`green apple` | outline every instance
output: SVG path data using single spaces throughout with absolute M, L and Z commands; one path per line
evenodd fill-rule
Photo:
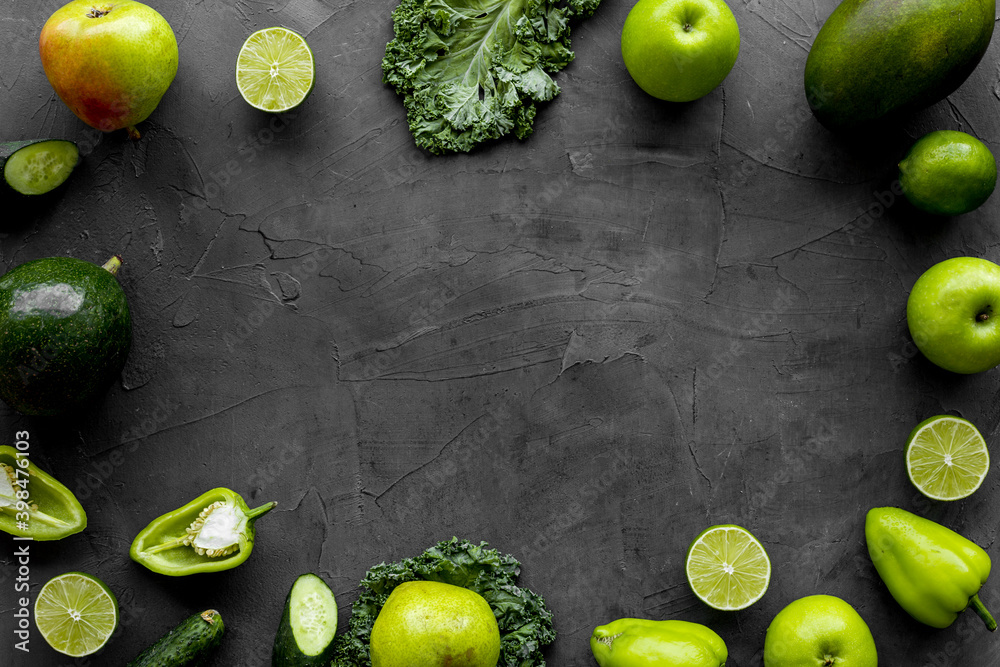
M 917 279 L 908 298 L 906 312 L 909 331 L 918 349 L 933 363 L 947 370 L 959 373 L 970 374 L 988 370 L 1000 363 L 1000 266 L 987 260 L 971 257 L 956 257 L 935 264 Z
M 732 12 L 724 0 L 639 0 L 628 14 L 621 35 L 622 56 L 627 69 L 634 80 L 645 92 L 659 99 L 676 102 L 692 101 L 706 95 L 722 83 L 735 64 L 740 46 L 739 27 Z
M 133 0 L 73 0 L 52 14 L 40 32 L 39 49 L 43 67 L 51 84 L 64 103 L 86 124 L 106 132 L 126 128 L 134 139 L 139 136 L 134 126 L 148 117 L 156 107 L 176 75 L 178 64 L 178 48 L 175 36 L 169 24 L 155 9 Z
M 851 605 L 838 597 L 827 595 L 813 595 L 795 600 L 778 613 L 766 631 L 763 660 L 765 667 L 877 667 L 877 654 L 874 639 L 867 624 Z

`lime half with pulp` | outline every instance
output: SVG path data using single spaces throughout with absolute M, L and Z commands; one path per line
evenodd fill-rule
M 706 529 L 690 545 L 686 560 L 686 576 L 694 594 L 712 608 L 720 610 L 739 610 L 748 607 L 760 599 L 768 588 L 771 571 L 770 561 L 762 544 L 746 529 L 733 525 L 718 525 Z
M 69 572 L 53 578 L 42 587 L 35 602 L 35 622 L 40 634 L 54 650 L 72 657 L 80 657 L 92 654 L 103 648 L 118 626 L 119 610 L 115 596 L 103 582 L 87 573 Z
M 277 113 L 288 111 L 296 107 L 307 98 L 314 86 L 315 70 L 313 53 L 302 36 L 291 30 L 281 27 L 271 27 L 257 31 L 249 36 L 242 47 L 237 60 L 236 71 L 237 86 L 244 99 L 252 106 L 260 110 Z
M 906 469 L 911 481 L 921 493 L 931 499 L 947 501 L 958 500 L 969 496 L 980 487 L 989 469 L 990 463 L 987 445 L 981 434 L 971 422 L 954 416 L 940 415 L 925 420 L 916 426 L 909 436 L 906 449 Z

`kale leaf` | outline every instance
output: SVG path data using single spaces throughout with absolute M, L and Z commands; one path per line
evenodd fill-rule
M 416 557 L 389 564 L 382 563 L 371 568 L 361 582 L 361 593 L 353 605 L 347 633 L 337 636 L 332 667 L 370 667 L 369 640 L 374 621 L 389 595 L 396 586 L 407 581 L 430 580 L 465 587 L 482 595 L 490 605 L 497 619 L 501 638 L 501 652 L 498 667 L 545 667 L 542 648 L 556 639 L 551 614 L 540 596 L 516 585 L 521 565 L 511 555 L 503 555 L 483 542 L 477 546 L 468 541 L 454 538 L 441 542 Z
M 569 21 L 573 18 L 591 16 L 601 0 L 403 0 L 393 12 L 395 39 L 388 43 L 382 65 L 384 82 L 392 85 L 403 98 L 410 129 L 418 146 L 436 154 L 470 150 L 478 144 L 513 132 L 521 140 L 531 133 L 537 102 L 551 100 L 560 90 L 550 74 L 560 71 L 572 61 Z

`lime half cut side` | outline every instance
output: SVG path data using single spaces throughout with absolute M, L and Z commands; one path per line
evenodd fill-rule
M 925 420 L 916 426 L 909 436 L 906 449 L 906 465 L 908 476 L 916 488 L 928 498 L 945 501 L 953 501 L 968 497 L 980 487 L 989 469 L 990 463 L 988 448 L 984 438 L 972 423 L 964 419 L 947 415 L 938 415 Z
M 244 43 L 239 54 L 236 67 L 237 86 L 242 96 L 251 106 L 264 111 L 278 113 L 293 109 L 306 99 L 313 88 L 315 71 L 313 54 L 303 37 L 291 30 L 281 27 L 269 27 L 251 34 Z
M 50 580 L 41 588 L 35 603 L 35 622 L 40 634 L 53 649 L 68 656 L 79 657 L 90 655 L 103 648 L 118 626 L 119 610 L 115 596 L 102 581 L 88 574 L 77 572 L 68 572 Z
M 761 598 L 768 588 L 771 571 L 770 561 L 762 544 L 746 529 L 733 525 L 718 525 L 706 529 L 690 545 L 686 560 L 686 576 L 694 594 L 706 604 L 715 609 L 729 611 L 747 608 Z

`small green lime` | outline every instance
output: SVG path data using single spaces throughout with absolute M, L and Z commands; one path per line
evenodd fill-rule
M 729 524 L 712 526 L 702 532 L 690 545 L 687 553 L 685 566 L 688 583 L 696 596 L 712 608 L 727 611 L 744 609 L 758 601 L 768 589 L 771 572 L 770 560 L 761 542 L 743 527 Z
M 908 439 L 905 455 L 907 472 L 911 481 L 921 493 L 932 499 L 946 501 L 958 500 L 969 496 L 980 487 L 989 470 L 990 464 L 988 448 L 984 438 L 972 423 L 964 419 L 947 415 L 940 415 L 924 420 L 913 429 Z
M 103 648 L 116 630 L 119 620 L 119 609 L 114 593 L 97 577 L 81 572 L 69 572 L 50 579 L 39 592 L 34 606 L 36 626 L 43 638 L 53 649 L 71 657 L 81 657 L 89 655 Z
M 997 169 L 994 157 L 988 148 L 975 137 L 960 131 L 942 130 L 929 133 L 917 141 L 899 164 L 900 184 L 906 197 L 915 207 L 933 214 L 952 216 L 969 212 L 977 208 L 987 200 L 995 188 L 997 177 Z
M 291 30 L 278 26 L 259 30 L 248 37 L 240 51 L 236 66 L 236 78 L 239 92 L 250 105 L 261 110 L 276 113 L 285 112 L 295 108 L 305 100 L 312 91 L 315 79 L 315 66 L 313 53 L 303 37 Z

